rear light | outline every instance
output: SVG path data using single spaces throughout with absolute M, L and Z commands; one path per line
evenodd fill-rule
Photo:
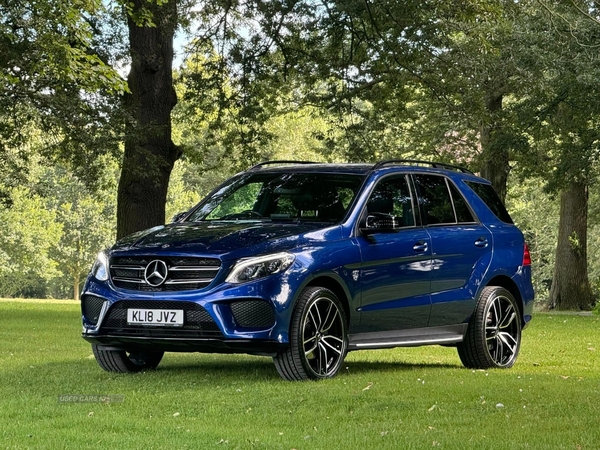
M 531 264 L 531 257 L 529 249 L 527 243 L 525 243 L 524 246 L 523 261 L 522 265 L 525 266 L 530 266 Z

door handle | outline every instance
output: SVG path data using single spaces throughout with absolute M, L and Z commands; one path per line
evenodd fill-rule
M 413 250 L 417 252 L 423 252 L 427 251 L 428 247 L 428 246 L 427 242 L 420 241 L 420 242 L 415 243 L 413 247 Z
M 488 246 L 488 239 L 484 237 L 480 237 L 474 242 L 475 246 L 482 248 L 484 248 Z

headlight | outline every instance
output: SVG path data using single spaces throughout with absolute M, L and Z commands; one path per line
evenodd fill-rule
M 108 280 L 108 260 L 107 256 L 105 252 L 100 252 L 97 257 L 97 259 L 92 268 L 91 272 L 94 277 L 100 281 L 104 281 Z
M 234 283 L 241 283 L 254 280 L 285 271 L 295 261 L 295 256 L 288 253 L 279 253 L 275 254 L 239 260 L 236 264 L 227 278 L 225 282 Z

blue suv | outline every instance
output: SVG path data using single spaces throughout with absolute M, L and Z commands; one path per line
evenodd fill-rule
M 462 168 L 436 163 L 392 159 L 374 164 L 328 164 L 282 161 L 264 162 L 231 178 L 208 195 L 202 202 L 170 223 L 127 236 L 98 256 L 82 292 L 83 338 L 91 343 L 96 360 L 103 369 L 114 372 L 134 372 L 157 367 L 165 351 L 239 353 L 270 356 L 284 380 L 326 379 L 337 374 L 348 351 L 437 344 L 456 347 L 462 363 L 468 368 L 509 368 L 515 363 L 521 344 L 521 331 L 531 319 L 534 297 L 527 244 L 489 182 Z

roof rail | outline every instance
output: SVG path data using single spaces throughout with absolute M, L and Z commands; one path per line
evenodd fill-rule
M 372 167 L 372 171 L 378 169 L 387 165 L 396 164 L 417 164 L 428 165 L 434 168 L 443 168 L 447 169 L 454 170 L 464 173 L 473 174 L 471 171 L 463 167 L 458 166 L 444 163 L 435 162 L 419 160 L 401 159 L 391 159 L 389 160 L 385 160 L 377 163 Z
M 316 162 L 308 161 L 283 160 L 273 160 L 271 161 L 265 161 L 257 164 L 248 169 L 248 171 L 258 170 L 264 166 L 268 165 L 283 164 L 302 164 L 300 165 L 316 164 Z

